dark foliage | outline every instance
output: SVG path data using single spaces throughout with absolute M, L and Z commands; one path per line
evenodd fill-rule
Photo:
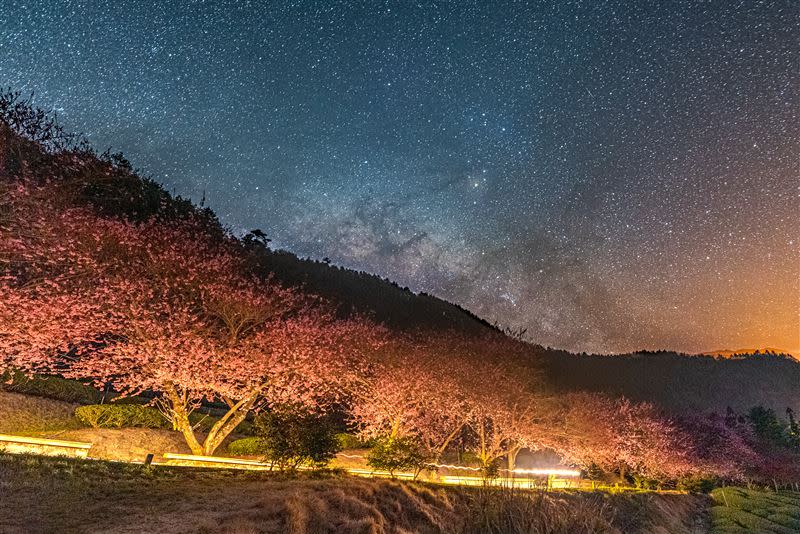
M 102 394 L 92 387 L 76 380 L 69 380 L 56 376 L 44 376 L 38 375 L 28 376 L 19 372 L 8 372 L 0 376 L 0 384 L 2 388 L 8 391 L 49 398 L 72 403 L 87 404 L 99 403 L 102 398 Z
M 339 442 L 336 435 L 336 429 L 326 417 L 307 412 L 299 407 L 285 406 L 261 415 L 255 421 L 256 440 L 252 442 L 254 452 L 263 454 L 265 460 L 271 462 L 280 470 L 293 470 L 302 464 L 318 468 L 323 467 L 334 457 L 339 448 Z
M 730 406 L 740 413 L 759 405 L 782 411 L 787 407 L 800 407 L 800 363 L 787 357 L 758 355 L 746 356 L 734 359 L 720 359 L 707 356 L 696 356 L 665 351 L 622 355 L 598 355 L 574 354 L 537 347 L 532 355 L 544 368 L 551 384 L 563 391 L 585 390 L 625 396 L 632 400 L 654 402 L 673 412 L 684 413 L 724 412 Z

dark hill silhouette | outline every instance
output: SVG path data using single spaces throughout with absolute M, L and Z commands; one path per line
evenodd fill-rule
M 662 351 L 608 356 L 577 354 L 530 345 L 532 365 L 541 365 L 556 392 L 583 389 L 627 396 L 633 399 L 653 401 L 675 411 L 693 410 L 722 412 L 729 406 L 742 410 L 760 404 L 782 411 L 788 406 L 800 411 L 800 364 L 790 358 L 772 354 L 740 355 L 732 359 L 688 355 Z M 84 141 L 63 131 L 50 115 L 34 108 L 16 92 L 0 92 L 0 218 L 3 212 L 2 191 L 21 178 L 49 182 L 65 205 L 90 206 L 103 215 L 139 221 L 155 218 L 165 223 L 191 217 L 201 230 L 225 240 L 227 232 L 211 210 L 169 193 L 159 184 L 137 172 L 121 154 L 97 153 Z M 414 293 L 378 276 L 331 265 L 326 261 L 299 258 L 290 252 L 270 249 L 265 235 L 258 230 L 235 241 L 249 259 L 255 272 L 264 275 L 271 274 L 286 284 L 306 286 L 307 290 L 338 304 L 342 313 L 367 313 L 395 329 L 455 330 L 467 334 L 500 334 L 500 330 L 461 307 L 430 295 Z M 476 362 L 476 373 L 480 373 L 480 362 Z
M 480 334 L 494 327 L 484 320 L 457 305 L 425 293 L 416 293 L 387 279 L 368 273 L 331 265 L 326 262 L 299 258 L 290 252 L 250 246 L 258 271 L 272 274 L 287 285 L 297 285 L 305 287 L 308 291 L 340 304 L 344 312 L 366 312 L 390 327 L 406 330 L 418 328 L 439 330 L 452 329 L 468 334 Z
M 781 412 L 787 407 L 800 408 L 800 365 L 788 355 L 741 354 L 735 359 L 718 358 L 702 355 L 693 355 L 664 351 L 646 351 L 622 355 L 598 355 L 572 354 L 561 351 L 538 349 L 535 354 L 546 370 L 551 382 L 560 390 L 582 389 L 624 395 L 632 399 L 651 401 L 677 412 L 694 411 L 709 411 L 724 412 L 729 405 L 740 412 L 756 405 L 764 405 Z
M 786 355 L 796 359 L 800 360 L 800 352 L 770 347 L 765 347 L 763 348 L 753 348 L 737 349 L 733 350 L 729 349 L 721 349 L 700 353 L 703 355 L 712 356 L 722 358 L 738 358 L 749 355 Z

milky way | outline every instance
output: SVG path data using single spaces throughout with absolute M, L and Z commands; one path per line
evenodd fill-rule
M 171 191 L 208 203 L 235 233 L 261 227 L 280 248 L 373 272 L 463 305 L 491 321 L 526 329 L 537 343 L 576 350 L 621 351 L 644 348 L 701 349 L 769 345 L 800 350 L 800 5 L 796 2 L 502 2 L 498 1 L 294 2 L 4 0 L 0 2 L 0 83 L 34 94 L 37 105 L 56 110 L 67 128 L 85 133 L 100 150 L 112 145 Z

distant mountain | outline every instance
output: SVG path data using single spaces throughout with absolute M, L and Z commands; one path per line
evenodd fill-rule
M 738 358 L 750 355 L 788 355 L 800 361 L 800 351 L 793 351 L 770 347 L 765 347 L 763 348 L 746 348 L 733 350 L 729 349 L 720 349 L 701 353 L 701 355 L 718 357 L 723 358 Z
M 530 364 L 540 366 L 554 392 L 589 390 L 654 402 L 674 411 L 694 410 L 723 412 L 729 406 L 742 410 L 760 404 L 782 411 L 788 406 L 800 413 L 800 364 L 796 359 L 764 355 L 788 352 L 766 347 L 754 356 L 755 349 L 714 351 L 696 356 L 664 351 L 605 356 L 570 353 L 530 344 L 529 349 Z M 82 145 L 74 146 L 62 140 L 63 133 L 34 111 L 16 110 L 8 96 L 0 94 L 0 216 L 2 212 L 2 191 L 22 179 L 49 183 L 65 206 L 90 207 L 102 216 L 123 218 L 135 222 L 154 220 L 166 225 L 190 218 L 203 232 L 221 239 L 232 239 L 211 210 L 169 193 L 159 184 L 139 174 L 121 154 L 97 154 Z M 392 329 L 408 331 L 418 329 L 437 331 L 454 330 L 468 335 L 499 334 L 496 327 L 457 305 L 424 293 L 417 294 L 385 278 L 332 265 L 326 260 L 303 259 L 289 252 L 270 248 L 267 236 L 255 230 L 249 234 L 234 240 L 240 253 L 245 255 L 254 273 L 275 278 L 288 285 L 298 285 L 336 304 L 342 314 L 369 314 Z M 475 373 L 482 373 L 481 362 L 476 362 Z
M 783 413 L 787 407 L 800 411 L 800 363 L 793 358 L 770 354 L 746 354 L 730 358 L 685 354 L 666 351 L 653 351 L 614 355 L 573 354 L 551 350 L 538 350 L 536 354 L 552 385 L 559 391 L 587 390 L 625 396 L 634 400 L 654 402 L 674 412 L 711 412 L 724 413 L 728 406 L 742 413 L 753 406 L 762 405 Z

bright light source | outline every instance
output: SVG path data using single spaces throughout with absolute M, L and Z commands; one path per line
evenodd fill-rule
M 545 476 L 568 477 L 580 477 L 580 471 L 571 469 L 553 468 L 535 468 L 529 469 L 515 468 L 512 473 L 540 475 Z
M 20 454 L 29 453 L 51 456 L 67 456 L 81 458 L 86 458 L 91 447 L 92 443 L 59 440 L 31 437 L 19 436 L 0 434 L 0 450 L 10 453 Z

